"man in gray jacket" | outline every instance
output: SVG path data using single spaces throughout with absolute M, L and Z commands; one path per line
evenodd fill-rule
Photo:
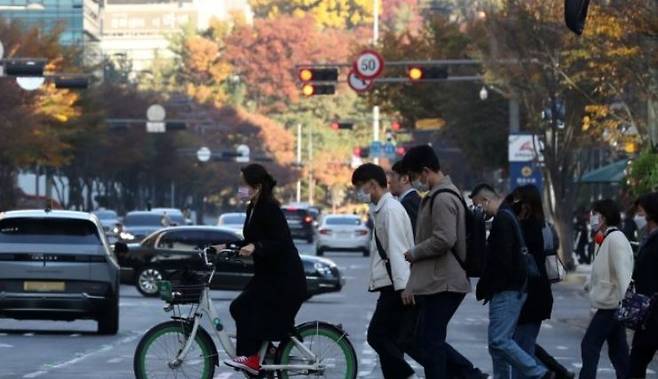
M 448 324 L 466 295 L 471 289 L 470 282 L 460 262 L 464 262 L 466 258 L 466 237 L 465 210 L 457 194 L 461 193 L 448 177 L 441 172 L 439 161 L 433 149 L 428 144 L 411 148 L 403 160 L 403 164 L 413 178 L 414 187 L 423 192 L 430 191 L 422 200 L 418 216 L 415 247 L 406 252 L 405 257 L 411 264 L 411 274 L 402 298 L 407 303 L 419 302 L 422 315 L 422 321 L 420 330 L 421 348 L 423 352 L 426 379 L 440 379 L 447 378 L 447 361 L 453 357 L 453 350 L 446 342 Z M 442 192 L 448 189 L 454 193 Z

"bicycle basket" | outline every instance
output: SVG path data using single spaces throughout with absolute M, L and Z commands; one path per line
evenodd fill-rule
M 169 281 L 159 281 L 158 286 L 160 297 L 163 300 L 171 304 L 189 304 L 198 303 L 203 292 L 206 287 L 206 284 L 175 284 Z

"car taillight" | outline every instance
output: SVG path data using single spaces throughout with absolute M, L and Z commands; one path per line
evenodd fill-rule
M 307 216 L 304 218 L 304 222 L 308 223 L 312 223 L 313 219 L 311 216 Z
M 358 236 L 364 236 L 368 234 L 369 233 L 368 230 L 357 230 L 356 233 Z
M 320 229 L 319 232 L 322 235 L 331 235 L 332 231 L 329 229 Z

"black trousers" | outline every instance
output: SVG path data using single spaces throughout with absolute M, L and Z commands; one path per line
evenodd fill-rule
M 544 349 L 540 345 L 536 344 L 535 347 L 535 358 L 539 361 L 550 371 L 554 372 L 556 375 L 556 379 L 564 379 L 571 378 L 572 373 L 564 366 L 561 364 L 551 355 Z
M 404 307 L 399 293 L 398 293 L 391 288 L 381 289 L 375 311 L 369 325 L 367 335 L 368 344 L 378 353 L 384 379 L 404 379 L 414 374 L 414 370 L 410 366 L 404 359 L 404 353 L 397 342 L 400 331 Z
M 630 372 L 629 379 L 646 378 L 646 372 L 649 364 L 650 364 L 658 350 L 658 314 L 650 322 L 645 330 L 635 332 L 632 344 L 630 359 Z
M 609 358 L 616 372 L 617 379 L 624 379 L 629 371 L 629 351 L 626 339 L 626 331 L 624 326 L 614 318 L 615 310 L 603 310 L 599 309 L 594 315 L 581 343 L 581 349 L 583 366 L 580 372 L 579 379 L 596 379 L 597 371 L 601 350 L 604 343 L 607 342 Z
M 445 292 L 431 295 L 418 296 L 421 305 L 422 319 L 419 338 L 420 340 L 420 346 L 423 352 L 424 368 L 426 379 L 443 379 L 448 378 L 448 363 L 459 357 L 465 360 L 464 364 L 470 363 L 452 348 L 446 341 L 448 324 L 466 295 L 465 294 Z

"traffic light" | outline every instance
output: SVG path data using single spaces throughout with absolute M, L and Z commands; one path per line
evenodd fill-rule
M 396 148 L 396 155 L 402 157 L 406 154 L 406 148 L 402 146 L 400 146 Z
M 400 131 L 401 128 L 401 124 L 397 121 L 393 121 L 391 125 L 391 129 L 393 132 L 397 132 Z
M 353 150 L 353 156 L 358 157 L 362 156 L 361 155 L 361 151 L 362 151 L 361 147 L 355 147 Z
M 359 150 L 359 157 L 362 158 L 368 158 L 370 153 L 370 151 L 369 147 L 360 147 Z
M 30 77 L 43 77 L 44 69 L 46 64 L 46 60 L 23 60 L 17 59 L 15 60 L 9 60 L 4 62 L 4 71 L 5 75 L 9 76 Z
M 353 123 L 349 122 L 334 122 L 331 124 L 331 128 L 335 130 L 339 130 L 343 129 L 352 130 L 354 125 Z
M 318 95 L 331 95 L 335 94 L 335 86 L 326 84 L 315 84 L 307 83 L 303 85 L 302 90 L 303 95 L 308 97 Z
M 339 73 L 337 68 L 310 68 L 300 68 L 298 71 L 298 77 L 300 81 L 305 82 L 334 82 L 338 81 L 338 77 Z
M 88 88 L 89 82 L 88 78 L 81 76 L 61 76 L 54 79 L 56 89 L 84 89 Z
M 436 66 L 409 66 L 407 70 L 407 74 L 408 78 L 412 81 L 418 81 L 432 79 L 446 79 L 448 76 L 448 71 L 446 67 Z

